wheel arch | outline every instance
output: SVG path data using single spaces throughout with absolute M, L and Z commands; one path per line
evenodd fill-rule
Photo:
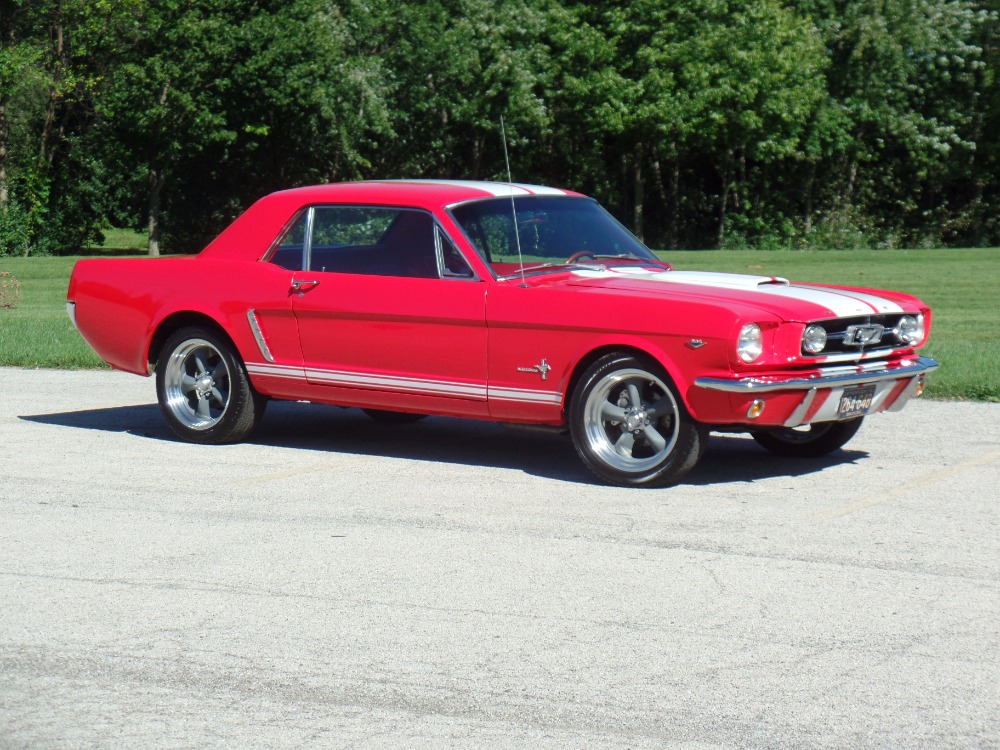
M 188 310 L 173 313 L 162 320 L 156 328 L 149 345 L 147 355 L 150 372 L 155 371 L 161 349 L 168 338 L 179 329 L 190 326 L 201 326 L 209 329 L 225 339 L 239 357 L 239 351 L 232 337 L 220 323 L 208 314 L 201 312 Z
M 592 348 L 578 358 L 572 370 L 568 380 L 564 398 L 563 411 L 567 414 L 573 394 L 582 376 L 592 364 L 601 358 L 609 354 L 618 353 L 649 359 L 662 367 L 679 394 L 689 412 L 690 408 L 686 401 L 683 381 L 679 376 L 677 369 L 666 355 L 657 348 L 635 342 L 618 342 L 607 342 Z

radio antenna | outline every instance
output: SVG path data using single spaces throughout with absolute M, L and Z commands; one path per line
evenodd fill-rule
M 500 119 L 502 139 L 508 179 L 508 183 L 510 191 L 511 207 L 515 237 L 521 275 L 521 286 L 526 287 L 524 272 L 524 266 L 515 205 L 514 196 L 514 184 L 513 186 L 503 115 L 501 115 Z

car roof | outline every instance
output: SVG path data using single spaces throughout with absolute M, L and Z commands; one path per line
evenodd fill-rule
M 281 191 L 273 195 L 286 199 L 293 198 L 304 205 L 328 202 L 335 203 L 344 201 L 369 203 L 375 205 L 405 205 L 430 209 L 464 201 L 492 197 L 541 195 L 552 196 L 581 196 L 575 192 L 532 184 L 463 180 L 404 179 L 361 181 L 310 186 Z
M 461 202 L 493 197 L 548 196 L 584 197 L 580 193 L 530 184 L 451 180 L 414 180 L 363 181 L 326 184 L 295 188 L 272 193 L 260 199 L 239 217 L 201 252 L 204 257 L 248 257 L 251 252 L 258 258 L 296 212 L 311 205 L 350 203 L 372 206 L 405 206 L 433 211 Z

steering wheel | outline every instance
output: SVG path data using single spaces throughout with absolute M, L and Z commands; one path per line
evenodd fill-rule
M 597 261 L 597 255 L 593 252 L 584 250 L 574 253 L 567 258 L 566 263 L 575 263 L 585 258 L 590 258 Z

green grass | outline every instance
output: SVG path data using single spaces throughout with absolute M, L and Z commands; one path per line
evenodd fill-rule
M 941 368 L 929 377 L 928 397 L 1000 402 L 1000 327 L 996 322 L 999 308 L 996 291 L 1000 281 L 1000 248 L 961 250 L 831 251 L 694 251 L 662 253 L 680 270 L 712 270 L 782 276 L 792 279 L 901 290 L 918 295 L 933 307 L 934 320 L 930 343 L 922 352 L 941 361 Z M 21 283 L 20 305 L 12 309 L 0 309 L 0 365 L 31 367 L 94 368 L 103 366 L 73 328 L 65 313 L 65 296 L 69 275 L 76 257 L 54 258 L 0 258 L 0 271 L 11 271 Z
M 143 233 L 125 229 L 112 228 L 104 230 L 105 241 L 100 249 L 103 253 L 124 251 L 141 254 L 148 250 L 148 236 Z
M 70 273 L 77 257 L 45 257 L 41 258 L 0 258 L 0 271 L 10 271 L 20 283 L 20 301 L 16 307 L 0 309 L 0 365 L 27 367 L 96 368 L 105 366 L 79 335 L 69 320 L 66 310 L 66 294 Z

